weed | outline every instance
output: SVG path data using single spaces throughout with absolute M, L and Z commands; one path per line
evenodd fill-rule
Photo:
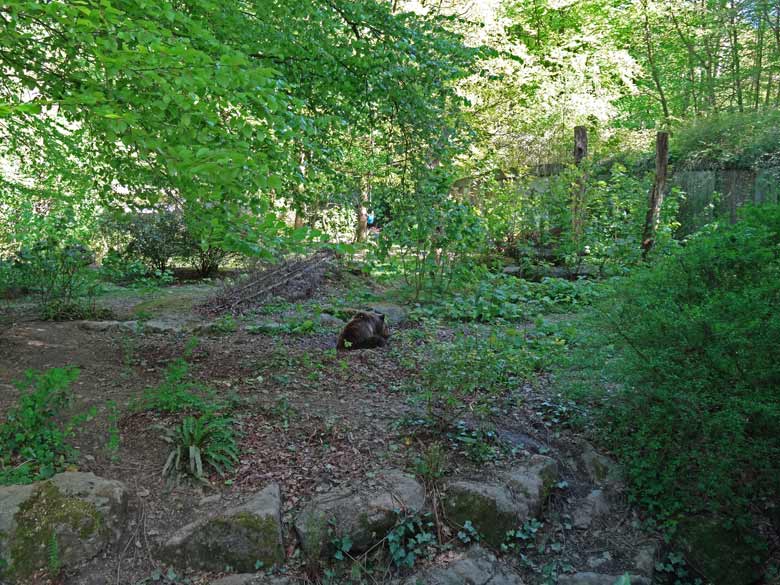
M 446 471 L 447 463 L 447 455 L 441 444 L 434 443 L 429 445 L 421 455 L 415 458 L 414 463 L 415 473 L 420 477 L 427 482 L 432 482 L 443 477 Z
M 62 568 L 61 564 L 59 546 L 56 531 L 52 531 L 48 546 L 48 552 L 47 561 L 49 574 L 55 578 L 59 576 Z
M 434 529 L 434 524 L 429 514 L 422 516 L 414 516 L 401 518 L 387 536 L 387 541 L 392 561 L 396 566 L 412 568 L 418 558 L 425 557 L 435 546 L 437 541 Z
M 163 380 L 158 386 L 145 388 L 142 399 L 134 408 L 170 413 L 186 411 L 205 412 L 212 410 L 218 407 L 212 402 L 213 392 L 188 380 L 189 365 L 184 358 L 177 358 L 168 365 L 164 373 Z
M 118 408 L 116 402 L 112 400 L 108 400 L 106 404 L 107 408 L 107 414 L 109 425 L 108 434 L 109 434 L 106 448 L 110 455 L 111 460 L 115 462 L 118 460 L 119 456 L 118 456 L 121 438 L 118 426 L 119 414 Z
M 238 324 L 233 316 L 229 314 L 226 314 L 216 320 L 211 324 L 209 329 L 217 333 L 226 334 L 235 333 L 238 329 Z
M 463 421 L 457 421 L 452 431 L 448 432 L 447 436 L 456 450 L 475 463 L 482 464 L 502 458 L 507 450 L 505 446 L 499 439 L 495 431 L 481 428 L 471 428 Z
M 416 386 L 412 386 L 418 400 L 425 403 L 430 417 L 438 416 L 451 421 L 468 408 L 481 416 L 489 415 L 497 399 L 504 393 L 518 388 L 537 373 L 546 369 L 558 359 L 566 345 L 565 339 L 556 331 L 546 328 L 543 323 L 531 331 L 512 328 L 500 329 L 484 336 L 480 330 L 465 331 L 453 342 L 435 345 L 420 375 Z
M 289 400 L 284 396 L 278 398 L 273 406 L 270 410 L 271 415 L 280 420 L 282 424 L 282 428 L 286 431 L 289 427 L 291 420 L 298 416 L 298 412 L 294 407 L 290 405 Z
M 476 529 L 470 520 L 466 520 L 463 526 L 458 532 L 456 536 L 461 543 L 468 545 L 474 543 L 479 542 L 481 537 Z
M 5 420 L 0 427 L 0 484 L 29 482 L 50 477 L 76 458 L 77 452 L 68 442 L 77 428 L 94 415 L 94 410 L 70 418 L 61 423 L 57 420 L 65 409 L 70 405 L 72 396 L 70 387 L 80 374 L 77 368 L 64 368 L 53 368 L 43 372 L 27 371 L 24 379 L 17 383 L 17 387 L 22 393 L 16 404 L 9 409 Z

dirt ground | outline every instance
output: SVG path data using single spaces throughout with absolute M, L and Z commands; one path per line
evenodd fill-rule
M 322 306 L 354 306 L 366 297 L 354 294 L 356 286 L 377 300 L 386 294 L 382 288 L 336 275 L 329 277 L 311 299 L 293 306 L 281 304 L 236 319 L 237 330 L 202 334 L 189 360 L 191 377 L 231 403 L 240 433 L 241 459 L 235 471 L 223 478 L 212 476 L 210 487 L 167 486 L 160 475 L 168 452 L 161 428 L 175 424 L 179 418 L 133 409 L 145 388 L 160 383 L 167 365 L 184 354 L 190 332 L 144 333 L 87 330 L 75 322 L 58 323 L 34 321 L 20 304 L 10 309 L 23 319 L 0 332 L 0 415 L 19 395 L 13 384 L 27 370 L 73 365 L 81 371 L 74 388 L 74 413 L 96 408 L 96 414 L 77 436 L 78 469 L 125 482 L 132 492 L 132 520 L 122 544 L 62 578 L 67 584 L 148 583 L 154 571 L 167 569 L 155 560 L 155 548 L 179 527 L 274 481 L 282 486 L 286 526 L 291 526 L 294 511 L 311 495 L 390 464 L 408 469 L 431 438 L 412 434 L 399 421 L 420 414 L 421 408 L 402 387 L 418 369 L 409 356 L 417 356 L 420 344 L 452 336 L 452 327 L 442 326 L 421 336 L 419 324 L 409 321 L 393 329 L 389 348 L 335 354 L 338 324 L 316 328 L 308 333 L 257 332 L 256 323 L 310 317 Z M 639 517 L 624 503 L 617 503 L 611 517 L 582 532 L 570 527 L 571 512 L 592 487 L 574 462 L 582 440 L 566 429 L 550 423 L 550 401 L 554 399 L 554 385 L 543 377 L 518 388 L 492 422 L 515 454 L 479 467 L 454 453 L 448 460 L 448 475 L 488 474 L 530 452 L 555 456 L 563 471 L 563 482 L 550 499 L 540 537 L 543 542 L 556 543 L 533 562 L 549 561 L 559 571 L 574 568 L 615 574 L 632 567 L 634 553 L 650 540 L 638 531 Z M 205 319 L 192 308 L 215 292 L 215 284 L 188 284 L 146 294 L 118 290 L 100 300 L 120 319 L 151 318 L 190 327 Z M 120 443 L 117 451 L 107 449 L 112 403 L 117 405 Z M 529 585 L 547 583 L 538 568 L 517 562 Z M 286 539 L 293 574 L 296 570 L 295 539 L 290 532 Z M 206 583 L 213 575 L 197 573 L 188 576 L 195 583 Z

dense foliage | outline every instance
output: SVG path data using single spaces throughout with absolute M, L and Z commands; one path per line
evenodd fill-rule
M 780 338 L 780 321 L 776 312 L 780 296 L 780 210 L 775 207 L 749 210 L 735 227 L 714 227 L 692 238 L 679 252 L 622 282 L 589 325 L 602 335 L 590 340 L 583 350 L 605 365 L 602 370 L 617 387 L 604 395 L 600 430 L 624 462 L 638 500 L 659 516 L 673 521 L 692 513 L 720 513 L 732 518 L 777 499 L 780 453 L 778 390 L 780 383 L 780 370 L 775 351 Z M 591 396 L 597 386 L 584 390 Z

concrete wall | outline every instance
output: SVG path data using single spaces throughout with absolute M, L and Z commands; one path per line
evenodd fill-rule
M 780 167 L 771 167 L 755 171 L 735 169 L 680 171 L 673 175 L 670 182 L 672 186 L 680 189 L 686 194 L 680 205 L 679 221 L 682 225 L 678 235 L 687 235 L 716 219 L 726 219 L 732 222 L 736 221 L 738 208 L 747 203 L 754 203 L 758 204 L 768 202 L 777 203 L 780 199 Z

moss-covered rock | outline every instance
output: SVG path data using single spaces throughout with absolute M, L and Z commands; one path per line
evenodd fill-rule
M 175 565 L 217 571 L 227 570 L 246 573 L 256 570 L 260 563 L 266 567 L 282 563 L 284 559 L 281 518 L 281 496 L 278 484 L 272 484 L 253 496 L 243 505 L 186 525 L 175 533 L 161 549 L 161 558 Z
M 498 547 L 504 540 L 507 532 L 519 528 L 528 519 L 541 513 L 543 505 L 549 494 L 558 476 L 558 466 L 553 459 L 539 455 L 535 455 L 528 460 L 491 481 L 459 480 L 448 483 L 444 502 L 447 513 L 447 518 L 457 526 L 462 526 L 469 520 L 488 544 Z
M 684 522 L 678 529 L 677 541 L 685 553 L 687 562 L 708 581 L 715 585 L 748 585 L 756 582 L 761 578 L 766 558 L 766 545 L 760 535 L 750 530 L 724 526 L 723 522 L 715 518 L 701 518 Z
M 49 568 L 53 570 L 74 566 L 93 557 L 105 547 L 119 538 L 127 517 L 127 491 L 122 483 L 96 477 L 90 473 L 63 473 L 47 481 L 25 486 L 11 486 L 0 488 L 0 559 L 4 578 L 11 581 L 26 577 L 39 570 Z
M 622 481 L 620 469 L 614 461 L 600 453 L 589 443 L 583 441 L 582 452 L 579 457 L 580 465 L 593 483 L 601 486 L 618 484 Z
M 497 547 L 504 541 L 507 532 L 516 529 L 523 519 L 528 517 L 528 510 L 518 506 L 511 493 L 505 486 L 464 480 L 450 483 L 447 488 L 445 503 L 445 507 L 448 520 L 459 527 L 470 521 L 487 544 Z
M 326 556 L 331 552 L 331 543 L 334 538 L 350 537 L 353 551 L 364 551 L 383 539 L 394 526 L 400 512 L 412 515 L 422 511 L 425 504 L 425 489 L 415 478 L 398 470 L 390 469 L 378 472 L 375 477 L 358 484 L 354 483 L 317 496 L 300 512 L 295 521 L 295 528 L 305 553 L 311 557 Z

